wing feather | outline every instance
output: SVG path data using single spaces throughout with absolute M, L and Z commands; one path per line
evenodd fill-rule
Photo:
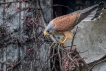
M 55 26 L 55 30 L 59 32 L 64 32 L 62 31 L 70 30 L 74 23 L 77 17 L 79 17 L 79 13 L 74 13 L 76 14 L 69 14 L 58 17 L 52 20 L 51 23 L 53 23 Z

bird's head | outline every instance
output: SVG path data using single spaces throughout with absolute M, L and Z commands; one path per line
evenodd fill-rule
M 51 35 L 55 32 L 54 25 L 55 24 L 49 23 L 45 29 L 44 31 L 44 35 Z

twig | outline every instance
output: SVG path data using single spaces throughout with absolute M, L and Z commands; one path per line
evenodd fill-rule
M 1 65 L 2 64 L 10 65 L 8 64 L 11 64 L 6 61 L 1 62 L 0 60 Z
M 4 4 L 13 3 L 17 3 L 21 1 L 13 1 L 11 2 L 0 2 L 0 4 Z M 22 2 L 26 2 L 30 0 L 25 0 Z
M 69 50 L 73 50 L 72 49 L 74 42 L 75 37 L 78 29 L 78 25 L 76 29 L 76 30 L 73 36 L 73 38 L 71 44 L 71 49 Z
M 104 59 L 94 64 L 88 71 L 91 71 L 93 68 L 95 66 L 105 61 L 106 61 L 106 59 Z
M 62 63 L 61 58 L 60 48 L 62 47 L 58 46 L 58 51 L 59 61 L 60 71 L 62 71 L 61 66 L 62 68 L 62 64 L 60 63 Z
M 87 67 L 87 71 L 89 70 L 89 67 L 87 63 L 82 59 L 83 64 Z M 79 52 L 77 52 L 79 57 L 81 58 L 81 55 L 80 57 Z
M 69 7 L 64 5 L 56 4 L 52 6 L 62 6 L 67 8 L 72 11 L 74 11 Z

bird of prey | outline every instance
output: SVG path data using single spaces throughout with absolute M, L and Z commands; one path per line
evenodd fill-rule
M 50 21 L 50 22 L 46 27 L 44 31 L 44 35 L 56 35 L 57 34 L 65 36 L 64 37 L 60 42 L 62 44 L 64 44 L 67 39 L 72 39 L 73 37 L 73 35 L 71 31 L 76 25 L 82 21 L 92 21 L 96 19 L 100 16 L 101 12 L 102 8 L 103 10 L 104 4 L 105 3 L 98 3 L 100 4 L 96 4 L 90 7 L 86 8 L 82 10 L 80 10 L 73 12 L 72 13 L 57 17 Z

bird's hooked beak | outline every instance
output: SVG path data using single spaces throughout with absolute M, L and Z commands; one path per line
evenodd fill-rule
M 46 31 L 45 30 L 44 35 L 50 35 L 48 31 Z

